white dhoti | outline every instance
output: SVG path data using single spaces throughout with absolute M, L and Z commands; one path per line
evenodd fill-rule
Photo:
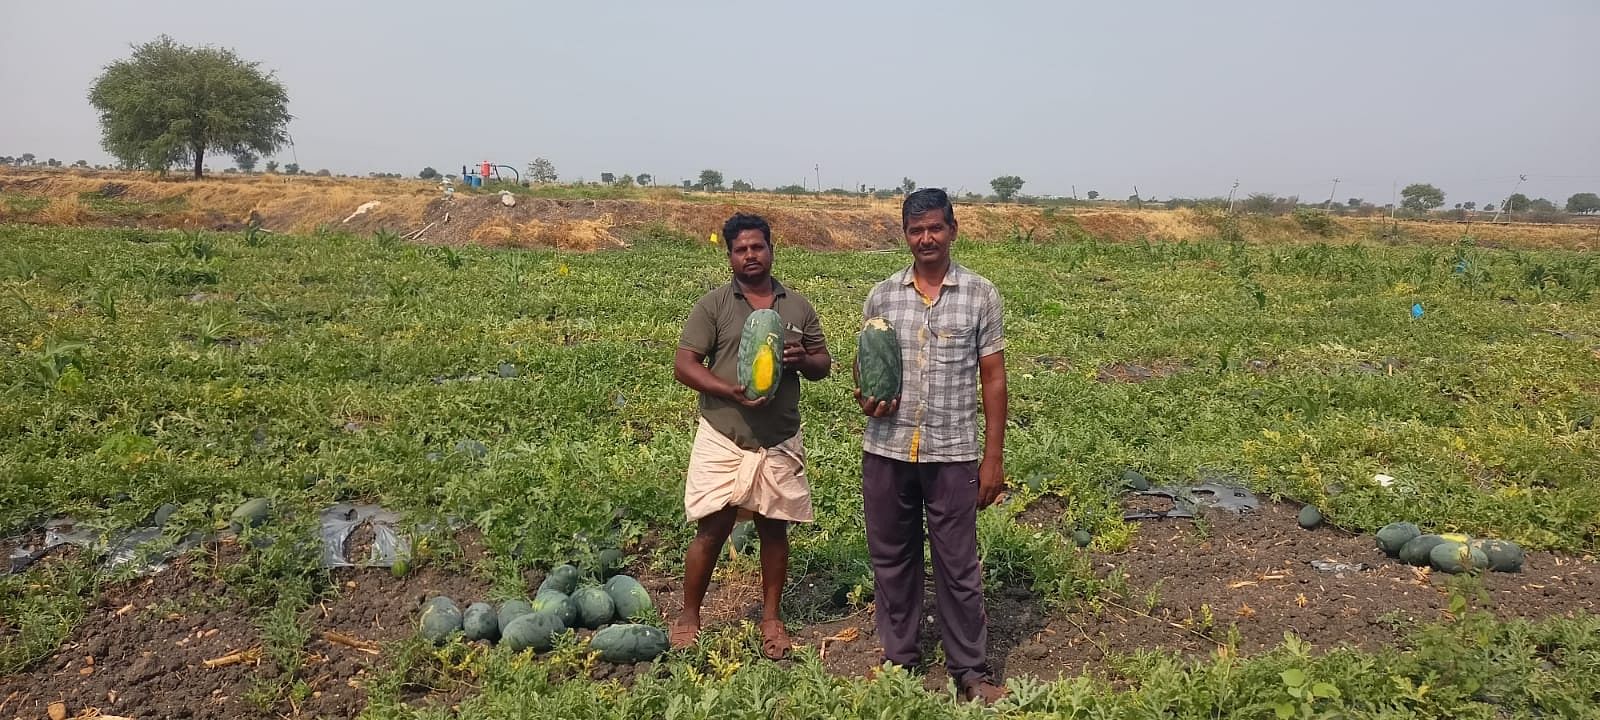
M 809 484 L 805 474 L 803 441 L 800 432 L 776 446 L 753 451 L 746 451 L 714 428 L 702 416 L 695 438 L 688 468 L 685 489 L 685 508 L 688 521 L 694 522 L 731 506 L 740 508 L 739 517 L 742 521 L 754 515 L 794 522 L 811 522 L 813 518 Z

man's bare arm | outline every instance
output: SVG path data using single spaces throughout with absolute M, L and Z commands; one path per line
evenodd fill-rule
M 978 504 L 980 508 L 986 507 L 994 502 L 1004 490 L 1004 443 L 1008 413 L 1008 394 L 1003 351 L 990 354 L 979 358 L 979 369 L 985 428 L 984 451 L 979 473 L 980 482 Z
M 676 351 L 674 362 L 674 376 L 677 381 L 698 392 L 738 402 L 747 407 L 761 407 L 767 404 L 768 398 L 764 397 L 752 400 L 745 397 L 743 387 L 728 383 L 715 376 L 704 364 L 704 355 L 689 349 L 680 347 Z

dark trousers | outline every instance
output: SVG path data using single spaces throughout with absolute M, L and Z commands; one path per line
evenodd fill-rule
M 868 548 L 875 575 L 875 624 L 886 660 L 909 668 L 919 663 L 918 638 L 924 595 L 924 512 L 933 558 L 935 590 L 947 669 L 960 687 L 990 676 L 986 660 L 987 624 L 977 543 L 978 462 L 914 463 L 863 453 L 863 491 Z

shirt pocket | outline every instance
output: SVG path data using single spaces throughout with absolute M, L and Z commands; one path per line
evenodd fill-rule
M 932 344 L 934 361 L 942 365 L 959 365 L 968 363 L 976 359 L 976 323 L 968 321 L 964 322 L 960 317 L 935 317 L 929 324 L 934 336 Z

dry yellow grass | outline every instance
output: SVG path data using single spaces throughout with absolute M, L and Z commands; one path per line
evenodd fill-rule
M 54 224 L 76 224 L 85 218 L 71 215 L 67 206 L 56 209 L 56 200 L 109 191 L 113 185 L 120 200 L 155 204 L 182 198 L 184 210 L 172 211 L 150 219 L 166 227 L 197 223 L 213 213 L 240 223 L 253 211 L 260 214 L 268 228 L 282 232 L 307 232 L 325 224 L 340 222 L 358 207 L 371 200 L 382 200 L 384 214 L 420 218 L 423 208 L 438 192 L 429 182 L 269 175 L 242 177 L 218 176 L 198 181 L 183 179 L 159 179 L 147 174 L 119 173 L 34 173 L 0 172 L 0 184 L 9 192 L 53 198 L 51 208 L 40 212 L 42 221 Z
M 55 225 L 75 225 L 81 223 L 85 217 L 84 209 L 76 194 L 52 197 L 47 205 L 36 214 L 45 223 Z
M 0 192 L 50 199 L 42 209 L 23 215 L 0 204 L 0 218 L 69 225 L 96 221 L 95 214 L 78 200 L 80 195 L 114 193 L 120 199 L 168 208 L 137 218 L 138 223 L 159 227 L 215 227 L 220 223 L 241 223 L 255 211 L 270 230 L 305 233 L 323 226 L 340 226 L 357 207 L 374 199 L 380 204 L 346 227 L 363 233 L 378 228 L 420 228 L 442 211 L 436 184 L 418 180 L 266 175 L 213 177 L 198 181 L 130 173 L 0 169 Z M 626 229 L 657 223 L 703 238 L 734 211 L 755 211 L 769 216 L 781 241 L 819 248 L 860 249 L 898 244 L 900 199 L 758 193 L 714 194 L 681 191 L 675 188 L 641 188 L 614 200 L 527 201 L 508 214 L 477 213 L 471 221 L 461 218 L 446 232 L 443 227 L 428 232 L 427 242 L 552 247 L 587 250 L 619 246 Z M 1017 204 L 957 204 L 964 235 L 999 240 L 1021 232 L 1043 242 L 1078 231 L 1111 241 L 1178 241 L 1218 237 L 1223 216 L 1202 211 L 1100 207 L 1047 208 Z M 1588 249 L 1600 248 L 1600 226 L 1400 221 L 1400 242 L 1450 245 L 1468 233 L 1481 244 L 1512 247 Z M 1328 239 L 1308 232 L 1288 217 L 1239 216 L 1235 222 L 1250 241 L 1261 244 L 1364 241 L 1387 242 L 1388 220 L 1377 218 L 1334 218 L 1339 231 Z M 491 199 L 464 194 L 456 200 L 461 207 Z

